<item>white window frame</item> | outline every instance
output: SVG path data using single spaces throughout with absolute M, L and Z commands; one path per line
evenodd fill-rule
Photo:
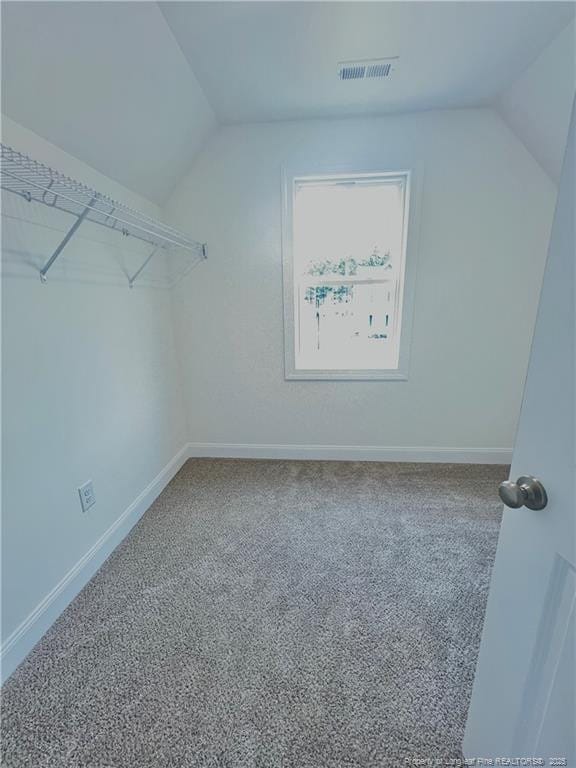
M 283 167 L 282 172 L 282 246 L 284 313 L 285 380 L 375 380 L 406 381 L 408 377 L 415 288 L 416 267 L 417 213 L 420 191 L 416 187 L 416 175 L 413 169 L 381 170 L 377 167 L 349 168 L 331 166 L 319 172 L 318 167 L 298 168 Z M 406 188 L 405 204 L 408 214 L 404 220 L 403 249 L 404 274 L 403 279 L 403 290 L 400 297 L 399 315 L 401 319 L 398 369 L 296 369 L 296 314 L 293 260 L 293 205 L 295 184 L 300 180 L 329 181 L 336 179 L 357 178 L 362 176 L 395 177 L 402 176 L 406 178 Z

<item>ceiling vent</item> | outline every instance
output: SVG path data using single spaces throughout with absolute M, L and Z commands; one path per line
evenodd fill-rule
M 338 67 L 339 78 L 342 80 L 354 80 L 380 78 L 388 78 L 396 68 L 395 64 L 399 57 L 389 57 L 380 59 L 353 61 L 349 61 L 339 62 Z

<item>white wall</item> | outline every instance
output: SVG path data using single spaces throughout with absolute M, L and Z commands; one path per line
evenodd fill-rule
M 173 194 L 164 212 L 172 222 L 194 231 L 200 228 L 208 244 L 209 261 L 183 281 L 175 291 L 175 316 L 192 442 L 213 444 L 214 453 L 259 454 L 273 453 L 272 445 L 377 446 L 478 449 L 478 456 L 506 455 L 512 445 L 555 198 L 555 186 L 493 110 L 463 110 L 366 119 L 261 124 L 222 128 L 197 159 L 192 171 Z M 284 380 L 281 256 L 281 165 L 307 162 L 373 163 L 381 169 L 411 166 L 422 179 L 423 187 L 417 283 L 409 381 L 405 382 L 301 382 Z
M 576 89 L 576 21 L 572 21 L 541 53 L 538 57 L 498 99 L 498 110 L 505 121 L 524 143 L 542 167 L 555 182 L 559 181 L 573 101 Z
M 281 454 L 286 446 L 343 446 L 342 457 L 356 447 L 380 448 L 417 446 L 420 454 L 502 459 L 512 444 L 555 197 L 555 186 L 495 113 L 483 109 L 380 118 L 225 127 L 209 144 L 170 201 L 165 213 L 185 230 L 201 234 L 209 243 L 209 260 L 188 275 L 172 293 L 142 287 L 129 291 L 114 247 L 88 226 L 80 231 L 42 286 L 36 268 L 61 237 L 65 222 L 46 209 L 35 219 L 26 203 L 11 200 L 3 209 L 3 584 L 2 625 L 4 678 L 32 646 L 186 457 L 185 441 L 212 445 L 191 447 L 201 453 Z M 384 168 L 413 167 L 423 184 L 416 301 L 409 382 L 286 382 L 283 377 L 283 331 L 280 234 L 281 164 L 307 162 L 374 162 Z M 158 209 L 18 125 L 3 120 L 3 141 L 153 215 Z M 80 511 L 76 487 L 90 478 L 94 481 L 97 505 L 85 516 Z
M 157 2 L 42 2 L 2 4 L 2 111 L 20 124 L 33 128 L 36 133 L 139 194 L 163 202 L 216 123 L 215 115 L 198 81 L 176 42 Z
M 16 214 L 32 217 L 32 206 L 5 192 L 3 215 L 2 353 L 3 357 L 3 596 L 2 605 L 3 673 L 5 677 L 49 624 L 158 491 L 163 478 L 142 497 L 138 497 L 187 443 L 187 429 L 179 384 L 169 292 L 146 288 L 129 289 L 111 248 L 89 240 L 90 226 L 80 229 L 43 286 L 29 262 L 46 258 L 63 234 L 45 227 L 64 224 L 55 212 L 45 209 L 39 216 L 41 226 L 7 217 Z M 158 209 L 6 118 L 3 122 L 2 141 L 152 215 Z M 132 513 L 96 553 L 81 575 L 73 569 L 129 507 Z M 82 514 L 76 487 L 89 479 L 93 479 L 97 503 L 87 514 Z M 38 619 L 26 634 L 27 619 Z M 56 588 L 47 605 L 41 603 Z M 82 265 L 81 273 L 73 272 L 78 263 Z

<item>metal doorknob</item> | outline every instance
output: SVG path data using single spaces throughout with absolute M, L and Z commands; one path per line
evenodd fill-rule
M 521 476 L 516 483 L 509 481 L 505 481 L 500 484 L 499 489 L 499 496 L 506 506 L 513 508 L 518 508 L 525 506 L 532 510 L 540 510 L 546 507 L 548 500 L 546 490 L 539 480 L 531 476 Z

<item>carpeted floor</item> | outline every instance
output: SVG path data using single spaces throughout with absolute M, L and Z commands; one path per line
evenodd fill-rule
M 407 766 L 422 758 L 449 760 L 459 756 L 501 511 L 496 489 L 508 470 L 500 466 L 217 460 L 190 460 L 129 535 L 3 688 L 2 765 L 11 768 L 190 768 L 196 766 L 252 768 L 374 768 Z

